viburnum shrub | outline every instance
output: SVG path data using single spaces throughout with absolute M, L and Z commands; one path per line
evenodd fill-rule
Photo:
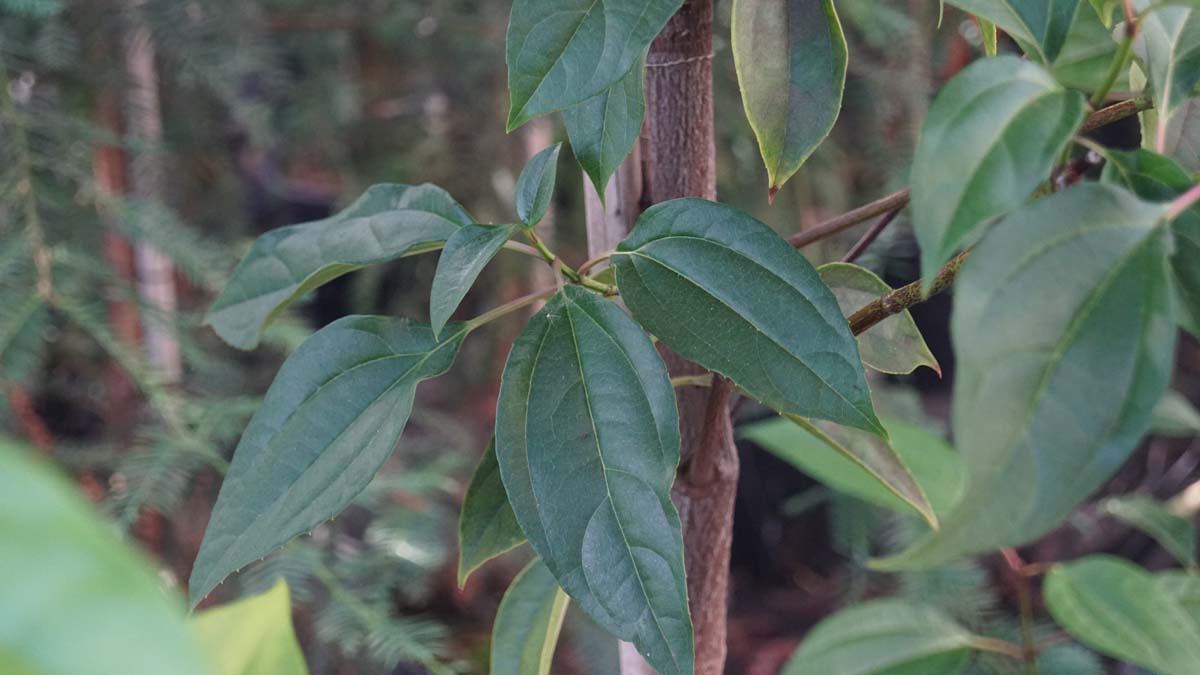
M 302 295 L 350 270 L 440 250 L 427 317 L 349 316 L 318 330 L 287 359 L 235 450 L 189 583 L 194 604 L 232 573 L 340 513 L 372 478 L 401 438 L 419 383 L 447 372 L 465 339 L 498 318 L 542 302 L 507 354 L 496 411 L 495 434 L 470 485 L 461 516 L 461 580 L 489 559 L 527 541 L 537 558 L 515 579 L 499 609 L 492 645 L 492 673 L 546 673 L 568 601 L 666 675 L 720 671 L 696 665 L 695 642 L 724 639 L 723 632 L 694 636 L 683 526 L 670 492 L 680 463 L 679 387 L 734 387 L 824 443 L 853 487 L 925 518 L 929 533 L 905 551 L 870 563 L 881 572 L 920 569 L 1028 543 L 1059 525 L 1123 464 L 1145 434 L 1171 379 L 1177 330 L 1200 331 L 1200 192 L 1194 182 L 1199 156 L 1200 11 L 1192 1 L 958 0 L 949 3 L 976 16 L 990 55 L 964 68 L 938 92 L 923 123 L 907 189 L 786 240 L 755 218 L 721 203 L 692 197 L 652 204 L 616 248 L 576 267 L 548 248 L 536 231 L 553 198 L 560 144 L 532 158 L 515 185 L 516 218 L 508 224 L 480 224 L 444 190 L 432 185 L 379 184 L 332 218 L 274 230 L 257 240 L 211 308 L 208 321 L 225 342 L 250 350 L 270 321 Z M 647 112 L 660 102 L 642 82 L 656 38 L 677 11 L 699 13 L 706 3 L 677 0 L 515 0 L 507 35 L 511 130 L 538 116 L 561 111 L 574 156 L 600 195 L 638 140 Z M 1043 590 L 1051 616 L 1075 638 L 1105 654 L 1169 675 L 1200 673 L 1200 584 L 1192 525 L 1158 503 L 1125 499 L 1108 507 L 1163 540 L 1188 570 L 1155 573 L 1100 555 L 1050 566 Z M 733 0 L 732 46 L 746 115 L 760 146 L 772 197 L 830 133 L 841 106 L 849 53 L 832 0 Z M 981 650 L 1036 664 L 1039 645 L 978 636 L 932 607 L 893 599 L 871 601 L 834 615 L 807 635 L 785 673 L 956 673 Z M 955 375 L 952 416 L 955 471 L 915 472 L 896 449 L 894 427 L 876 413 L 865 370 L 907 374 L 922 365 L 938 368 L 906 309 L 952 286 Z M 879 215 L 881 228 L 908 206 L 922 259 L 920 280 L 895 290 L 864 268 L 841 262 L 815 268 L 796 248 Z M 551 264 L 559 283 L 465 321 L 449 320 L 483 268 L 504 249 Z M 1083 25 L 1101 33 L 1091 71 L 1064 78 L 1058 55 Z M 1101 146 L 1088 131 L 1140 114 L 1144 148 L 1119 150 Z M 658 347 L 700 366 L 706 372 L 671 378 Z M 1000 29 L 1025 55 L 995 53 Z M 695 604 L 726 601 L 693 593 Z

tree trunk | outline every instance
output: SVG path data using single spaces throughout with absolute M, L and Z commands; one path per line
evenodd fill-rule
M 639 146 L 612 180 L 606 194 L 607 213 L 592 190 L 588 189 L 588 240 L 592 257 L 614 248 L 643 208 L 658 202 L 688 196 L 716 199 L 712 87 L 712 0 L 687 0 L 653 43 L 647 58 L 646 85 L 646 120 Z M 728 408 L 731 386 L 719 377 L 711 389 L 681 388 L 678 393 L 682 439 L 682 462 L 671 494 L 682 519 L 689 599 L 695 634 L 696 675 L 722 675 L 725 661 L 729 559 L 738 463 Z M 653 672 L 630 646 L 622 645 L 622 675 L 636 675 Z M 672 375 L 696 373 L 703 370 L 671 353 L 663 352 Z
M 138 17 L 138 9 L 143 0 L 130 0 L 132 23 L 128 28 L 125 50 L 125 61 L 129 82 L 127 98 L 128 130 L 132 138 L 142 146 L 131 161 L 131 182 L 133 194 L 143 202 L 165 204 L 165 168 L 162 155 L 162 117 L 159 97 L 155 47 L 151 32 Z M 138 295 L 150 311 L 143 314 L 145 348 L 148 361 L 167 382 L 177 382 L 182 376 L 182 361 L 178 340 L 172 325 L 177 299 L 173 264 L 160 250 L 144 242 L 135 244 L 135 262 L 138 279 Z

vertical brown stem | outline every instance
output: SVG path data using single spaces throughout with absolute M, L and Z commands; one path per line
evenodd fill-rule
M 589 251 L 593 257 L 611 249 L 623 237 L 641 208 L 669 199 L 692 196 L 715 199 L 715 161 L 712 88 L 712 0 L 687 0 L 653 43 L 647 57 L 646 84 L 646 122 L 635 158 L 640 155 L 640 168 L 630 159 L 614 178 L 607 197 L 607 212 L 589 190 Z M 683 523 L 686 571 L 695 638 L 697 675 L 722 675 L 726 654 L 726 622 L 730 544 L 738 465 L 728 406 L 732 386 L 718 377 L 711 389 L 687 387 L 678 391 L 682 440 L 682 462 L 672 494 Z M 636 675 L 653 672 L 628 649 L 622 652 L 622 675 Z M 672 375 L 696 374 L 703 370 L 671 353 L 663 353 Z M 641 169 L 640 191 L 637 187 L 637 169 Z

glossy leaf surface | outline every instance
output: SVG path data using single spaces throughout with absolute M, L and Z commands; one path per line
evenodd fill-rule
M 1107 556 L 1093 556 L 1068 564 L 1055 566 L 1047 576 L 1044 589 L 1046 606 L 1056 621 L 1082 642 L 1104 654 L 1148 668 L 1163 675 L 1191 675 L 1200 661 L 1200 605 L 1188 604 L 1200 598 L 1200 577 L 1170 573 L 1151 574 L 1127 561 Z
M 561 150 L 561 142 L 544 149 L 531 158 L 522 171 L 515 186 L 515 204 L 518 216 L 525 225 L 532 226 L 541 221 L 549 209 L 552 200 L 556 179 L 558 158 Z
M 536 116 L 574 106 L 603 92 L 627 74 L 668 20 L 682 4 L 682 0 L 515 0 L 511 11 L 506 42 L 510 107 L 507 126 L 510 131 Z
M 554 577 L 540 560 L 534 560 L 515 578 L 506 592 L 498 608 L 492 634 L 490 661 L 490 675 L 548 675 L 569 599 L 558 585 Z
M 1131 526 L 1140 530 L 1153 538 L 1169 552 L 1183 565 L 1194 568 L 1197 564 L 1197 542 L 1195 525 L 1189 520 L 1173 513 L 1167 509 L 1165 505 L 1146 495 L 1127 495 L 1108 499 L 1103 502 L 1104 511 Z
M 1008 55 L 977 61 L 956 75 L 938 94 L 924 122 L 912 169 L 912 203 L 914 227 L 921 250 L 923 280 L 928 284 L 940 268 L 956 251 L 972 243 L 983 223 L 1022 204 L 1044 180 L 1083 119 L 1085 110 L 1082 94 L 1066 90 L 1038 65 Z
M 365 488 L 395 447 L 410 414 L 418 382 L 448 370 L 466 333 L 459 325 L 452 326 L 443 340 L 437 342 L 429 328 L 403 319 L 350 315 L 316 332 L 286 360 L 239 441 L 213 510 L 190 580 L 191 603 L 196 604 L 229 574 L 275 550 L 294 537 L 337 515 Z
M 1104 24 L 1095 11 L 1082 10 L 1078 12 L 1062 48 L 1052 65 L 1051 70 L 1058 81 L 1068 87 L 1086 92 L 1092 92 L 1100 88 L 1119 46 L 1112 36 L 1112 29 Z M 1127 67 L 1114 83 L 1114 88 L 1119 91 L 1130 90 Z
M 427 184 L 417 186 L 385 184 L 371 187 L 353 204 L 335 216 L 326 219 L 275 229 L 258 238 L 210 309 L 205 321 L 228 343 L 243 350 L 257 346 L 261 331 L 286 307 L 309 291 L 333 279 L 363 266 L 437 248 L 461 227 L 473 223 L 470 215 L 443 189 Z
M 214 668 L 213 675 L 307 675 L 308 669 L 293 629 L 290 596 L 286 583 L 280 579 L 268 592 L 201 612 L 191 620 L 192 631 L 205 654 L 209 656 Z
M 1166 388 L 1171 371 L 1175 337 L 1167 254 L 1170 243 L 1164 223 L 1165 207 L 1140 201 L 1122 189 L 1093 183 L 1076 186 L 1027 206 L 1009 216 L 987 235 L 962 268 L 955 289 L 952 331 L 958 368 L 952 411 L 954 434 L 967 469 L 963 496 L 943 522 L 940 531 L 899 556 L 879 564 L 887 568 L 928 566 L 966 555 L 1027 543 L 1053 528 L 1121 466 L 1148 429 L 1152 410 Z
M 1065 40 L 1081 0 L 948 0 L 949 4 L 989 20 L 1019 41 L 1032 45 L 1036 48 L 1037 54 L 1044 63 L 1053 62 Z
M 564 111 L 563 117 L 574 155 L 603 200 L 609 180 L 631 151 L 642 130 L 645 112 L 644 87 L 644 60 L 639 60 L 623 78 L 598 95 Z
M 780 412 L 824 419 L 883 434 L 873 409 L 857 344 L 835 298 L 808 261 L 767 226 L 736 209 L 699 199 L 681 199 L 655 205 L 643 213 L 630 235 L 620 244 L 612 258 L 622 299 L 643 326 L 682 356 L 726 376 L 751 395 Z
M 471 573 L 487 561 L 512 549 L 525 541 L 525 536 L 518 523 L 509 502 L 503 485 L 495 452 L 494 438 L 489 444 L 468 486 L 459 520 L 459 548 L 458 583 L 461 588 Z
M 675 396 L 663 363 L 647 335 L 615 304 L 577 286 L 566 286 L 534 316 L 513 345 L 504 370 L 497 409 L 496 452 L 504 485 L 517 519 L 533 547 L 563 589 L 595 621 L 617 637 L 634 643 L 660 673 L 671 675 L 691 674 L 693 657 L 692 633 L 684 577 L 681 525 L 669 494 L 679 457 L 679 431 Z
M 1186 171 L 1172 160 L 1147 150 L 1127 151 L 1109 151 L 1103 178 L 1124 185 L 1145 200 L 1166 202 L 1179 196 L 1195 183 Z M 1175 239 L 1175 249 L 1171 259 L 1176 289 L 1180 303 L 1180 323 L 1195 335 L 1200 335 L 1200 263 L 1200 207 L 1192 207 L 1178 216 L 1170 225 Z
M 799 648 L 782 670 L 780 675 L 814 675 L 818 673 L 845 675 L 881 675 L 899 672 L 926 675 L 952 675 L 961 671 L 971 657 L 972 635 L 944 614 L 933 608 L 892 599 L 870 601 L 847 608 L 822 621 L 806 635 Z
M 861 357 L 865 366 L 889 374 L 908 374 L 925 365 L 940 375 L 940 366 L 928 347 L 910 313 L 906 310 L 882 321 L 857 337 Z M 870 270 L 848 263 L 835 262 L 826 264 L 818 268 L 821 279 L 832 291 L 843 313 L 848 316 L 865 305 L 892 291 L 891 287 Z
M 732 45 L 738 80 L 747 119 L 755 134 L 767 170 L 771 195 L 793 175 L 830 132 L 840 112 L 848 59 L 846 41 L 832 0 L 733 0 Z
M 96 517 L 95 506 L 83 499 L 78 486 L 52 471 L 45 463 L 32 459 L 34 451 L 0 438 L 0 569 L 5 570 L 0 585 L 0 672 L 22 675 L 129 675 L 133 657 L 140 672 L 188 675 L 209 675 L 186 627 L 182 608 L 169 600 L 150 565 L 117 538 L 114 527 Z
M 898 420 L 885 418 L 883 422 L 891 438 L 890 449 L 880 437 L 825 423 L 816 423 L 819 429 L 840 443 L 842 450 L 835 448 L 787 418 L 779 417 L 747 425 L 739 430 L 739 436 L 755 443 L 831 488 L 902 513 L 929 508 L 936 515 L 946 514 L 958 494 L 961 478 L 961 461 L 957 453 L 936 435 L 918 426 Z M 910 476 L 907 480 L 901 479 L 898 484 L 915 483 L 916 489 L 909 488 L 909 498 L 882 484 L 878 474 L 884 469 Z M 881 468 L 871 472 L 862 465 L 868 461 L 883 463 Z
M 467 225 L 460 228 L 447 240 L 439 258 L 431 289 L 430 317 L 433 333 L 438 336 L 484 268 L 518 230 L 518 225 Z

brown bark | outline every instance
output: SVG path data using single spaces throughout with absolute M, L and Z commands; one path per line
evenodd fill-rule
M 646 120 L 639 146 L 610 183 L 604 210 L 593 191 L 588 191 L 588 238 L 590 255 L 595 256 L 611 250 L 630 228 L 638 212 L 651 204 L 686 196 L 716 199 L 712 85 L 712 0 L 687 0 L 653 43 L 646 60 Z M 728 405 L 732 387 L 719 377 L 711 389 L 687 387 L 678 390 L 683 457 L 672 495 L 682 520 L 688 588 L 695 635 L 696 675 L 721 675 L 725 661 L 729 558 L 738 463 Z M 622 675 L 653 673 L 630 648 L 622 650 Z M 672 375 L 702 373 L 701 368 L 665 351 L 664 356 Z
M 144 0 L 129 0 L 133 18 L 126 37 L 125 62 L 129 83 L 126 99 L 129 134 L 144 147 L 132 157 L 130 179 L 133 194 L 147 202 L 165 203 L 165 165 L 161 150 L 163 132 L 155 46 L 151 32 L 142 22 L 137 11 Z M 164 253 L 148 243 L 138 242 L 133 248 L 138 281 L 138 294 L 149 311 L 143 314 L 144 345 L 148 361 L 168 383 L 178 382 L 182 375 L 182 358 L 177 336 L 171 323 L 176 309 L 177 296 L 173 264 Z

